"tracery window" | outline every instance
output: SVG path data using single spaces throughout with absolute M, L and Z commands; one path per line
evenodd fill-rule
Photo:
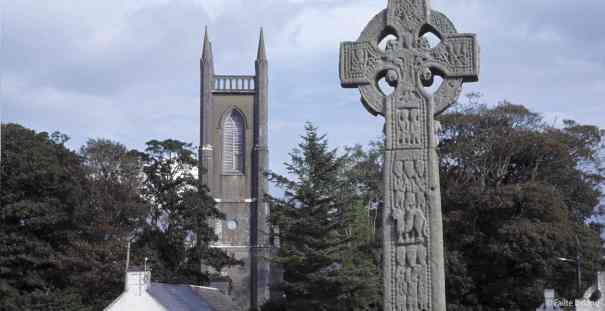
M 244 119 L 240 112 L 234 109 L 226 116 L 223 122 L 223 173 L 244 173 L 244 164 L 245 138 Z

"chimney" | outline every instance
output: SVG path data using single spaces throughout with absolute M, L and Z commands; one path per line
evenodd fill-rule
M 553 289 L 545 289 L 544 292 L 544 310 L 555 310 L 554 305 L 555 294 L 555 290 Z
M 605 291 L 605 271 L 599 271 L 597 274 L 597 289 L 602 292 L 604 289 Z
M 131 267 L 127 273 L 126 282 L 126 291 L 134 292 L 135 295 L 140 296 L 142 295 L 144 291 L 148 290 L 150 287 L 150 280 L 151 272 L 139 267 Z

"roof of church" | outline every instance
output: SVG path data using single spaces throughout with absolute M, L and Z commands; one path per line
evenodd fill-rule
M 158 283 L 151 283 L 148 293 L 159 303 L 168 310 L 181 311 L 231 311 L 240 309 L 230 298 L 219 291 L 213 288 L 184 285 L 177 285 Z
M 191 286 L 192 290 L 202 297 L 217 311 L 235 311 L 240 309 L 230 297 L 224 294 L 217 289 L 205 287 Z

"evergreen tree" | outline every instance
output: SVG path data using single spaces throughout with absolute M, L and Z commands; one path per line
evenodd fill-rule
M 357 207 L 350 182 L 345 178 L 346 158 L 337 154 L 337 150 L 330 150 L 325 135 L 319 135 L 317 129 L 308 123 L 305 128 L 306 132 L 298 148 L 291 153 L 289 162 L 285 163 L 286 169 L 291 178 L 273 173 L 268 174 L 269 180 L 285 191 L 283 199 L 269 196 L 272 208 L 270 220 L 273 225 L 279 227 L 278 236 L 280 243 L 279 255 L 274 258 L 284 268 L 284 280 L 281 286 L 286 298 L 282 307 L 289 311 L 302 310 L 367 310 L 372 302 L 363 298 L 379 286 L 374 282 L 377 272 L 372 262 L 372 258 L 356 251 L 359 245 L 354 242 L 359 233 L 351 231 L 358 229 L 355 225 Z

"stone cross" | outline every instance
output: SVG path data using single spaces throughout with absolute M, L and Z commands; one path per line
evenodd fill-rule
M 439 127 L 439 123 L 433 119 L 455 102 L 460 94 L 463 82 L 474 82 L 478 80 L 479 68 L 479 47 L 474 34 L 458 34 L 452 22 L 440 12 L 430 10 L 429 0 L 389 0 L 388 7 L 372 19 L 356 42 L 345 42 L 341 44 L 340 65 L 341 86 L 349 88 L 359 88 L 364 106 L 373 114 L 385 116 L 385 154 L 384 175 L 385 189 L 383 227 L 384 311 L 442 311 L 446 310 L 445 293 L 444 253 L 438 160 L 436 150 L 438 142 L 435 132 Z M 442 77 L 443 82 L 433 94 L 424 88 L 433 84 L 435 75 Z M 425 37 L 426 33 L 432 33 L 442 41 L 433 48 Z M 382 89 L 381 80 L 395 89 L 390 94 Z

